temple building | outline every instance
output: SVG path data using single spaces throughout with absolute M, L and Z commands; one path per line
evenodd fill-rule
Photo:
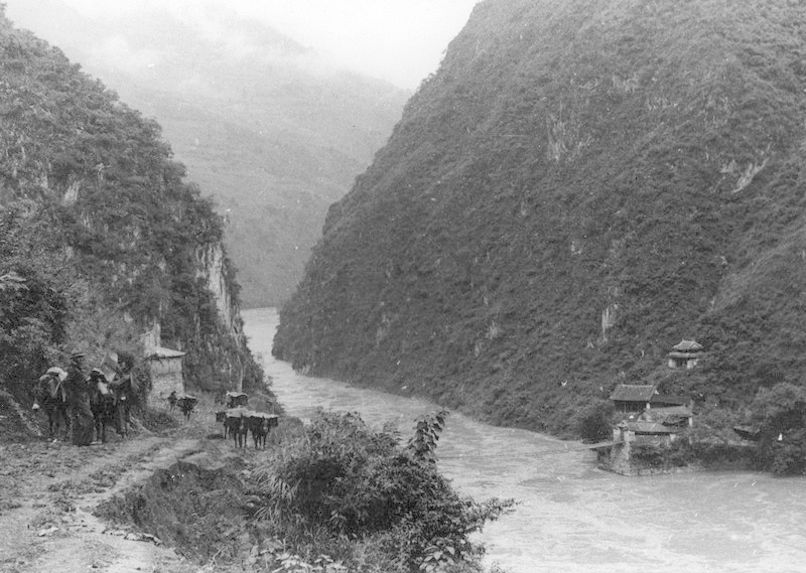
M 698 343 L 694 340 L 689 340 L 683 339 L 681 342 L 674 346 L 672 351 L 668 355 L 668 364 L 669 368 L 682 368 L 691 369 L 695 367 L 704 354 L 703 350 L 703 346 Z

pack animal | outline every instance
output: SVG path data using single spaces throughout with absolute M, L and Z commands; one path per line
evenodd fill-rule
M 63 380 L 58 377 L 46 374 L 40 378 L 34 388 L 34 402 L 32 408 L 36 411 L 43 410 L 47 416 L 49 437 L 53 439 L 62 433 L 69 433 L 70 423 L 68 412 L 67 394 L 63 385 Z
M 190 396 L 186 395 L 178 398 L 177 403 L 186 420 L 190 419 L 190 416 L 194 409 L 197 402 L 197 398 Z
M 278 426 L 279 421 L 278 416 L 264 413 L 252 413 L 247 420 L 248 426 L 253 438 L 255 449 L 261 448 L 265 449 L 267 437 L 272 427 Z
M 224 423 L 225 427 L 225 435 L 231 436 L 235 443 L 236 447 L 246 447 L 246 442 L 249 429 L 249 425 L 248 421 L 251 413 L 247 410 L 240 408 L 226 410 Z
M 92 412 L 96 439 L 104 443 L 107 441 L 106 431 L 108 426 L 112 426 L 120 436 L 125 436 L 125 430 L 121 422 L 122 418 L 118 400 L 106 381 L 102 378 L 91 376 L 91 382 L 90 407 Z

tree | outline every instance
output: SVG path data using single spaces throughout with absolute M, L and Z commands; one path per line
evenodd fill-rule
M 806 474 L 806 389 L 789 383 L 779 383 L 769 389 L 763 388 L 759 390 L 751 406 L 754 422 L 760 427 L 761 435 L 758 445 L 758 459 L 763 468 L 781 475 Z

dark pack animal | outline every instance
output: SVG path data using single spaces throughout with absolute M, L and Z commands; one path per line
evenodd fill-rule
M 181 411 L 187 420 L 190 416 L 193 411 L 198 400 L 194 396 L 185 395 L 177 398 L 177 403 Z
M 61 378 L 57 375 L 47 374 L 39 378 L 34 388 L 34 398 L 33 409 L 45 411 L 48 421 L 48 435 L 52 440 L 62 433 L 69 434 L 70 424 L 68 409 L 67 395 Z
M 278 426 L 279 422 L 278 416 L 264 413 L 251 413 L 247 419 L 247 423 L 253 439 L 255 449 L 261 448 L 265 449 L 267 437 L 272 427 Z
M 92 412 L 94 424 L 96 440 L 100 441 L 104 443 L 107 441 L 106 431 L 108 427 L 112 426 L 119 435 L 124 436 L 124 429 L 121 423 L 122 419 L 118 405 L 118 401 L 115 395 L 104 378 L 93 376 L 91 374 L 90 382 L 91 386 L 90 401 L 90 407 Z
M 235 443 L 236 447 L 246 447 L 247 436 L 249 429 L 248 421 L 251 412 L 242 408 L 225 410 L 225 435 L 231 436 Z

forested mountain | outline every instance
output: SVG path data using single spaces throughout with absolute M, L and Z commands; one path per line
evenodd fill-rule
M 90 365 L 98 365 L 108 351 L 126 352 L 138 359 L 143 355 L 142 335 L 159 324 L 164 345 L 185 351 L 185 374 L 189 385 L 207 389 L 233 388 L 242 379 L 247 386 L 261 383 L 261 374 L 246 347 L 239 313 L 238 286 L 222 245 L 223 222 L 196 186 L 184 181 L 185 167 L 173 160 L 171 149 L 161 136 L 159 124 L 144 118 L 65 58 L 62 52 L 27 32 L 16 30 L 0 10 L 0 272 L 0 390 L 28 400 L 29 385 L 51 364 L 64 364 L 66 354 L 79 350 L 87 353 Z
M 53 42 L 147 117 L 154 117 L 161 124 L 179 160 L 187 165 L 190 177 L 215 198 L 218 213 L 226 216 L 225 239 L 244 288 L 242 296 L 246 306 L 276 304 L 288 298 L 302 275 L 303 266 L 320 234 L 328 206 L 346 194 L 355 177 L 370 164 L 373 153 L 385 143 L 409 93 L 383 82 L 332 69 L 317 54 L 268 27 L 232 14 L 215 12 L 204 3 L 179 9 L 166 4 L 146 3 L 136 13 L 122 12 L 116 16 L 88 18 L 57 0 L 11 0 L 8 13 L 18 24 Z
M 752 2 L 697 1 L 487 0 L 477 6 L 467 26 L 451 44 L 439 70 L 408 103 L 390 141 L 344 199 L 330 208 L 324 232 L 295 295 L 283 309 L 274 354 L 312 372 L 434 397 L 497 422 L 573 434 L 581 409 L 606 397 L 617 382 L 659 383 L 662 390 L 694 397 L 699 416 L 738 416 L 760 388 L 787 381 L 802 386 L 806 357 L 806 178 L 806 4 L 784 0 Z M 683 338 L 696 338 L 707 350 L 701 366 L 686 373 L 665 368 L 666 353 Z

